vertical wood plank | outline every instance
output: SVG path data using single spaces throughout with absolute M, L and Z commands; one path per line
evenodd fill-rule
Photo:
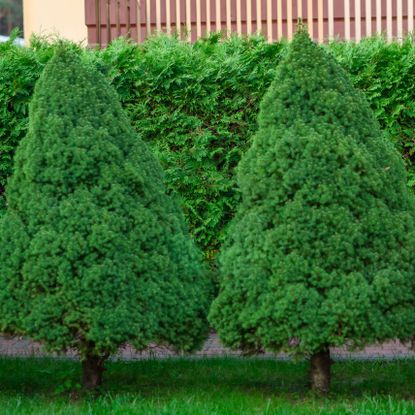
M 102 45 L 101 34 L 101 1 L 99 0 L 95 0 L 95 12 L 96 22 L 97 42 L 98 45 L 100 49 Z
M 196 18 L 197 34 L 197 38 L 200 38 L 202 35 L 201 15 L 201 5 L 200 1 L 197 0 L 196 3 Z
M 334 37 L 334 0 L 328 0 L 328 36 L 331 41 Z
M 256 12 L 257 16 L 256 17 L 257 29 L 257 33 L 261 33 L 262 29 L 262 0 L 256 0 Z
M 187 39 L 191 39 L 191 9 L 190 0 L 186 0 L 185 8 L 186 18 L 186 37 Z
M 206 0 L 206 28 L 208 35 L 211 31 L 211 7 L 210 0 Z
M 388 41 L 391 41 L 393 37 L 392 28 L 392 0 L 387 0 L 386 3 L 386 11 L 387 31 L 387 37 Z
M 160 32 L 161 30 L 161 9 L 160 0 L 156 0 L 156 26 L 157 32 Z
M 361 0 L 355 0 L 355 40 L 356 42 L 360 42 L 361 38 Z
M 269 42 L 272 42 L 273 39 L 272 34 L 272 4 L 271 0 L 267 0 L 267 9 L 266 7 L 267 13 L 267 38 Z M 279 1 L 281 0 L 277 0 Z
M 107 44 L 109 44 L 110 43 L 112 39 L 111 26 L 111 0 L 107 0 L 106 14 L 106 18 L 107 36 Z
M 221 20 L 222 18 L 220 14 L 220 0 L 216 0 L 216 5 L 215 9 L 216 17 L 216 30 L 218 33 L 221 29 Z
M 318 39 L 319 43 L 323 43 L 324 39 L 324 28 L 323 17 L 324 19 L 323 12 L 323 0 L 318 0 Z
M 227 35 L 230 36 L 231 36 L 232 29 L 231 14 L 231 0 L 226 0 L 226 23 Z
M 220 31 L 221 29 L 221 0 L 216 0 L 216 6 L 215 10 L 216 16 L 216 31 Z
M 376 0 L 376 30 L 377 34 L 381 34 L 382 32 L 382 15 L 381 4 L 381 0 Z M 411 1 L 413 0 L 409 0 Z
M 141 0 L 136 0 L 136 35 L 137 43 L 140 43 L 142 39 L 141 38 Z
M 368 37 L 372 35 L 372 24 L 371 5 L 372 1 L 370 0 L 365 0 L 365 12 L 366 18 L 365 16 L 366 26 L 366 36 L 368 36 Z
M 293 29 L 293 19 L 292 6 L 293 0 L 287 0 L 287 37 L 290 41 L 292 39 Z
M 397 0 L 397 36 L 398 40 L 401 40 L 403 36 L 403 25 L 402 0 Z
M 313 39 L 313 0 L 307 0 L 307 21 L 308 31 L 311 39 Z
M 131 37 L 131 13 L 130 0 L 126 0 L 126 5 L 127 23 L 127 28 L 126 26 L 127 32 L 127 37 Z
M 283 28 L 282 9 L 282 0 L 277 0 L 277 39 L 280 40 L 282 39 L 283 35 Z
M 344 16 L 345 34 L 345 38 L 346 40 L 350 40 L 350 28 L 351 24 L 350 17 L 350 0 L 344 0 Z
M 181 9 L 180 0 L 176 0 L 176 30 L 179 37 L 181 36 Z
M 241 35 L 242 31 L 241 20 L 241 0 L 236 0 L 236 9 L 237 31 L 238 35 Z
M 247 28 L 247 35 L 250 35 L 252 32 L 252 4 L 251 0 L 246 0 L 246 4 Z
M 166 0 L 166 30 L 167 34 L 171 35 L 171 0 Z
M 121 6 L 120 4 L 120 0 L 117 0 L 117 11 L 116 9 L 117 17 L 117 36 L 120 37 L 121 35 L 121 30 L 120 13 Z
M 409 33 L 413 32 L 414 28 L 414 7 L 413 0 L 408 0 L 408 6 L 407 4 L 408 12 L 408 31 Z
M 297 16 L 298 18 L 302 18 L 303 16 L 302 4 L 302 0 L 297 0 Z
M 151 4 L 150 5 L 150 0 L 146 0 L 146 23 L 147 33 L 146 35 L 147 37 L 151 35 L 151 12 L 150 8 Z

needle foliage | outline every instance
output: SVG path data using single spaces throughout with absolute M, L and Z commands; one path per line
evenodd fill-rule
M 135 134 L 121 108 L 115 92 L 102 75 L 65 45 L 61 45 L 45 69 L 36 86 L 30 109 L 28 133 L 17 148 L 14 173 L 7 187 L 8 208 L 0 223 L 0 331 L 21 332 L 46 344 L 49 349 L 59 351 L 74 347 L 84 359 L 88 356 L 106 357 L 127 341 L 140 349 L 152 342 L 170 345 L 179 350 L 191 351 L 203 341 L 207 332 L 206 314 L 209 301 L 209 287 L 206 276 L 199 262 L 200 256 L 189 236 L 181 208 L 175 199 L 167 194 L 164 186 L 162 169 L 143 141 Z
M 223 241 L 227 227 L 241 199 L 236 185 L 235 167 L 251 143 L 251 138 L 257 130 L 257 120 L 259 104 L 274 77 L 277 65 L 286 52 L 287 42 L 270 44 L 264 39 L 256 37 L 222 39 L 216 34 L 192 44 L 162 35 L 150 38 L 140 45 L 134 45 L 122 39 L 116 40 L 103 50 L 79 49 L 80 53 L 88 56 L 105 75 L 115 89 L 133 127 L 157 155 L 165 171 L 167 187 L 180 194 L 192 235 L 209 260 L 214 259 Z M 414 188 L 415 180 L 415 82 L 415 45 L 411 36 L 402 42 L 388 42 L 381 37 L 363 39 L 360 43 L 334 41 L 325 47 L 349 74 L 353 85 L 364 93 L 386 137 L 394 143 L 406 162 L 408 187 Z M 30 48 L 21 48 L 11 42 L 0 44 L 0 211 L 4 201 L 1 195 L 13 167 L 13 156 L 18 143 L 26 134 L 28 123 L 28 105 L 33 95 L 33 86 L 56 48 L 56 44 L 33 38 Z
M 278 67 L 276 78 L 263 100 L 259 116 L 259 130 L 238 168 L 238 179 L 243 201 L 231 226 L 226 244 L 220 257 L 222 281 L 220 293 L 211 310 L 210 318 L 226 345 L 250 351 L 264 349 L 309 355 L 331 346 L 357 346 L 393 338 L 409 338 L 415 330 L 414 289 L 415 267 L 414 200 L 407 190 L 403 163 L 396 150 L 383 136 L 375 118 L 362 94 L 353 88 L 346 74 L 331 56 L 310 40 L 305 30 L 301 29 L 296 35 L 285 58 Z

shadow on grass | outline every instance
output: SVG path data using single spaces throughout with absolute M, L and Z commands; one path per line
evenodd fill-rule
M 180 398 L 189 395 L 208 399 L 213 396 L 217 399 L 226 398 L 232 395 L 246 395 L 267 398 L 280 396 L 291 401 L 297 401 L 312 396 L 308 389 L 308 362 L 277 361 L 272 359 L 211 358 L 207 359 L 171 359 L 108 362 L 104 378 L 103 393 L 114 396 L 126 394 L 133 394 L 145 399 L 165 399 Z M 333 365 L 331 398 L 352 399 L 368 396 L 388 395 L 398 399 L 412 399 L 415 395 L 415 360 L 398 360 L 394 361 L 341 361 Z M 70 394 L 72 390 L 79 387 L 80 373 L 80 364 L 76 361 L 60 359 L 6 359 L 0 359 L 0 394 L 11 396 L 55 396 L 59 393 Z

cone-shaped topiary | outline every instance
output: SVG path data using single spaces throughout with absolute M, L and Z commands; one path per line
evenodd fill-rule
M 288 352 L 311 357 L 311 387 L 323 392 L 328 391 L 330 379 L 330 346 L 359 347 L 372 342 L 396 338 L 408 338 L 415 331 L 414 289 L 415 269 L 414 202 L 405 185 L 404 166 L 394 148 L 385 140 L 363 96 L 352 87 L 345 73 L 323 49 L 312 42 L 304 29 L 300 28 L 276 74 L 276 78 L 263 100 L 259 117 L 259 129 L 251 147 L 238 166 L 238 178 L 243 201 L 230 229 L 228 240 L 220 258 L 222 280 L 220 294 L 211 307 L 210 319 L 225 344 L 252 352 L 263 349 Z
M 0 331 L 21 332 L 44 343 L 52 350 L 60 351 L 75 348 L 83 361 L 84 387 L 93 388 L 100 384 L 105 359 L 125 342 L 130 342 L 138 348 L 144 348 L 149 342 L 166 343 L 181 351 L 190 351 L 200 345 L 208 331 L 206 316 L 209 303 L 209 283 L 199 261 L 199 254 L 189 237 L 183 216 L 176 202 L 165 191 L 161 168 L 142 140 L 136 137 L 117 100 L 115 93 L 102 76 L 63 45 L 47 66 L 37 85 L 30 110 L 29 132 L 16 152 L 15 171 L 7 187 L 8 209 L 0 224 Z

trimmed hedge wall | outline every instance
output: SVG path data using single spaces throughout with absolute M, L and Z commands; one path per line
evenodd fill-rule
M 214 258 L 222 240 L 227 223 L 232 216 L 239 201 L 234 178 L 234 169 L 255 131 L 259 102 L 273 79 L 275 69 L 286 49 L 286 43 L 269 44 L 262 38 L 258 38 L 221 40 L 217 34 L 193 45 L 163 36 L 152 38 L 139 47 L 119 39 L 102 51 L 82 49 L 74 45 L 83 58 L 93 62 L 115 87 L 134 128 L 153 148 L 165 167 L 167 184 L 180 194 L 193 234 L 209 260 Z M 409 38 L 402 44 L 387 44 L 382 38 L 371 38 L 358 44 L 334 42 L 326 46 L 351 76 L 354 85 L 364 91 L 385 133 L 398 147 L 407 163 L 409 187 L 415 184 L 415 45 Z M 22 49 L 8 43 L 0 45 L 0 186 L 4 186 L 12 170 L 12 158 L 15 147 L 26 131 L 28 107 L 35 83 L 45 64 L 53 54 L 54 45 L 35 38 L 30 49 Z

